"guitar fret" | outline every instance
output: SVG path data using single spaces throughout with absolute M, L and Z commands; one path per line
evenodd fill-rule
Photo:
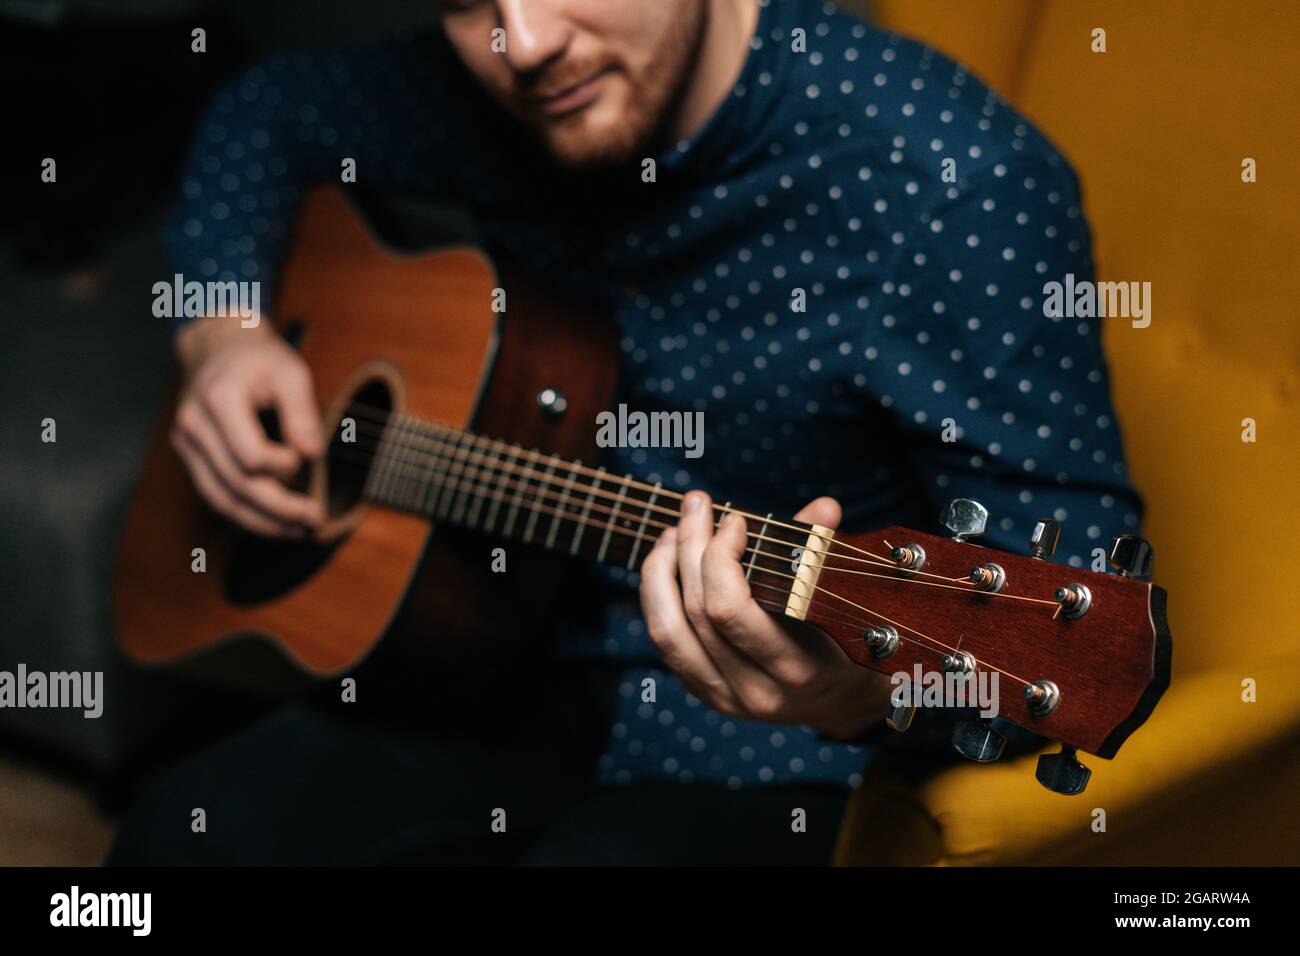
M 395 490 L 398 480 L 398 471 L 403 420 L 396 416 L 389 418 L 382 441 L 385 451 L 384 471 L 379 484 L 378 493 L 381 500 L 396 505 L 397 501 Z
M 399 495 L 399 500 L 403 508 L 411 507 L 415 493 L 418 489 L 418 437 L 417 432 L 418 424 L 416 420 L 407 420 L 403 426 L 402 456 L 400 462 L 401 483 Z
M 749 581 L 753 572 L 755 563 L 759 555 L 763 539 L 765 535 L 773 513 L 768 513 L 763 524 L 753 549 L 753 554 L 748 563 L 746 573 L 746 580 Z
M 366 484 L 367 499 L 508 538 L 517 535 L 520 508 L 530 512 L 520 536 L 525 544 L 533 544 L 544 515 L 552 515 L 542 547 L 555 550 L 565 521 L 575 524 L 567 550 L 574 557 L 583 552 L 588 526 L 602 527 L 599 542 L 592 541 L 586 552 L 599 563 L 621 563 L 622 547 L 627 546 L 626 570 L 634 571 L 644 553 L 643 544 L 654 542 L 650 519 L 664 490 L 658 481 L 643 500 L 633 490 L 635 483 L 630 473 L 616 479 L 612 494 L 609 475 L 603 465 L 591 473 L 578 461 L 525 453 L 519 444 L 512 445 L 412 417 L 393 416 L 376 450 Z M 773 513 L 768 513 L 742 559 L 746 582 L 755 583 L 755 574 L 777 575 L 768 564 L 784 565 L 787 559 L 764 547 L 764 539 L 774 535 L 783 543 L 790 535 L 773 529 Z M 605 518 L 594 517 L 597 497 L 613 500 Z M 806 542 L 806 535 L 796 534 L 798 541 L 789 540 L 795 560 L 796 547 Z M 730 499 L 715 509 L 724 517 L 733 508 Z M 580 485 L 587 492 L 579 510 L 575 503 Z M 568 468 L 562 481 L 558 480 L 561 468 Z M 631 509 L 641 507 L 639 521 Z M 545 462 L 545 470 L 539 474 L 537 468 Z M 635 533 L 625 533 L 635 523 Z
M 470 435 L 470 440 L 466 451 L 464 463 L 459 483 L 460 490 L 452 508 L 451 520 L 454 524 L 465 525 L 465 509 L 473 497 L 474 487 L 479 474 L 479 467 L 474 462 L 480 440 L 478 436 Z
M 552 516 L 541 546 L 555 551 L 566 520 L 575 526 L 567 550 L 572 557 L 584 553 L 601 563 L 620 564 L 626 547 L 626 570 L 633 571 L 657 536 L 652 532 L 652 516 L 663 493 L 662 481 L 655 484 L 644 499 L 630 473 L 614 479 L 617 487 L 611 490 L 607 468 L 585 469 L 581 461 L 569 461 L 421 419 L 395 415 L 389 419 L 375 451 L 366 483 L 366 499 L 457 524 L 533 544 L 544 515 Z M 771 587 L 806 606 L 808 597 L 793 586 L 801 568 L 800 556 L 813 530 L 775 522 L 773 513 L 768 513 L 741 558 L 746 582 L 752 587 Z M 597 497 L 613 500 L 603 518 L 596 514 Z M 730 500 L 714 507 L 716 517 L 733 513 Z M 518 522 L 521 507 L 530 513 L 520 536 Z M 588 527 L 601 527 L 599 542 L 586 537 Z M 641 507 L 639 521 L 631 508 Z M 496 530 L 504 510 L 504 527 Z M 579 491 L 586 497 L 578 508 Z M 568 469 L 561 482 L 559 469 Z
M 516 483 L 515 493 L 512 498 L 512 503 L 507 515 L 507 521 L 503 533 L 507 538 L 512 535 L 519 509 L 522 504 L 523 495 L 526 484 L 526 478 L 521 474 L 520 478 Z M 517 462 L 520 458 L 521 446 L 516 442 L 512 447 L 511 455 Z
M 402 502 L 407 509 L 413 509 L 422 486 L 421 473 L 421 460 L 424 450 L 422 431 L 422 423 L 417 419 L 412 419 L 407 423 L 406 462 Z
M 627 564 L 627 570 L 632 571 L 635 566 L 636 560 L 642 541 L 642 537 L 652 508 L 661 490 L 661 482 L 657 482 L 654 487 L 653 493 L 643 507 L 642 518 L 635 537 L 632 551 Z
M 458 438 L 451 451 L 451 461 L 445 477 L 443 492 L 440 499 L 437 510 L 437 517 L 441 520 L 445 520 L 455 497 L 459 474 L 463 467 L 463 463 L 460 456 L 463 444 L 469 436 L 463 432 Z
M 472 529 L 476 527 L 481 510 L 488 497 L 491 487 L 493 472 L 491 456 L 491 444 L 490 440 L 480 454 L 482 461 L 476 485 L 477 489 L 474 500 L 466 520 L 466 526 Z
M 582 463 L 569 463 L 569 474 L 559 499 L 555 506 L 555 510 L 545 543 L 545 547 L 552 549 L 557 535 L 560 519 L 567 516 L 567 504 L 576 476 L 576 467 Z
M 594 497 L 600 485 L 601 479 L 606 472 L 603 466 L 598 469 L 598 475 L 593 481 L 591 490 L 588 495 L 586 504 L 581 514 L 569 552 L 571 556 L 577 556 L 582 535 L 587 525 L 587 521 L 591 511 Z
M 412 502 L 412 509 L 420 514 L 424 513 L 436 473 L 436 464 L 438 460 L 438 436 L 432 427 L 421 421 L 417 425 L 422 441 L 428 449 L 428 454 L 425 460 L 416 464 L 417 492 Z
M 451 490 L 451 468 L 455 459 L 455 448 L 462 436 L 449 431 L 443 434 L 438 443 L 436 464 L 433 476 L 437 483 L 426 504 L 425 513 L 433 519 L 442 504 L 443 496 Z
M 420 496 L 422 485 L 420 478 L 420 469 L 424 455 L 424 444 L 420 436 L 420 419 L 407 419 L 403 426 L 402 454 L 404 459 L 402 463 L 402 508 L 409 510 L 415 509 L 416 498 Z
M 530 543 L 538 520 L 541 514 L 541 508 L 545 507 L 544 500 L 542 493 L 550 483 L 556 464 L 556 460 L 552 459 L 547 468 L 542 480 L 537 483 L 538 495 L 536 500 L 526 505 L 530 510 L 530 514 L 523 537 L 524 543 Z
M 507 471 L 510 466 L 506 464 L 502 452 L 505 447 L 495 442 L 496 448 L 496 468 L 499 474 L 498 484 L 502 493 L 493 495 L 485 522 L 484 530 L 489 533 L 493 531 L 496 518 L 499 512 L 501 504 L 504 498 L 505 480 L 508 476 Z
M 607 551 L 619 511 L 625 500 L 625 495 L 627 484 L 631 479 L 631 475 L 625 475 L 619 486 L 619 493 L 609 517 L 599 550 L 596 557 L 597 562 L 604 562 Z

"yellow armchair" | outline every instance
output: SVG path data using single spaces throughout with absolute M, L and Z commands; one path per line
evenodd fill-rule
M 1300 587 L 1296 532 L 1300 527 L 1300 202 L 1300 88 L 1295 81 L 1293 39 L 1300 31 L 1300 5 L 1267 2 L 1151 0 L 877 0 L 877 23 L 925 42 L 966 63 L 1054 140 L 1081 176 L 1101 279 L 1152 282 L 1150 327 L 1111 319 L 1104 332 L 1132 474 L 1149 507 L 1144 532 L 1157 549 L 1155 582 L 1168 589 L 1173 651 L 1173 681 L 1153 716 L 1110 761 L 1080 755 L 1094 772 L 1085 794 L 1067 798 L 1042 789 L 1034 779 L 1035 755 L 991 766 L 969 764 L 922 776 L 896 758 L 876 761 L 850 805 L 835 858 L 841 864 L 1300 864 L 1300 625 L 1295 606 Z M 1245 160 L 1254 159 L 1257 182 L 1243 182 Z M 1105 30 L 1106 52 L 1093 52 L 1096 29 Z M 1252 421 L 1257 440 L 1242 438 Z

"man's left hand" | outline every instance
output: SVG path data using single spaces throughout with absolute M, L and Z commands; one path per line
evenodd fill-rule
M 723 714 L 781 724 L 804 725 L 833 738 L 852 739 L 883 718 L 892 686 L 887 676 L 853 663 L 834 641 L 818 629 L 793 619 L 772 617 L 754 600 L 741 561 L 748 543 L 746 521 L 737 514 L 727 514 L 715 533 L 711 500 L 703 492 L 693 491 L 685 497 L 679 526 L 665 530 L 642 565 L 640 595 L 649 635 L 665 662 L 691 693 Z M 794 518 L 834 530 L 841 518 L 841 508 L 833 498 L 823 497 L 810 502 Z

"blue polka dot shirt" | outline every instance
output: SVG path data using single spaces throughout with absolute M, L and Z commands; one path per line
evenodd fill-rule
M 766 0 L 739 80 L 698 134 L 656 152 L 654 182 L 644 181 L 642 160 L 599 172 L 563 170 L 485 97 L 438 31 L 406 36 L 372 48 L 274 58 L 242 74 L 218 95 L 198 134 L 168 239 L 177 267 L 190 278 L 262 281 L 265 302 L 302 188 L 338 178 L 345 158 L 356 162 L 356 189 L 461 203 L 473 210 L 488 253 L 524 264 L 561 288 L 609 303 L 621 334 L 621 400 L 635 410 L 704 412 L 704 455 L 688 460 L 681 449 L 609 449 L 607 468 L 674 489 L 699 488 L 752 509 L 790 514 L 821 493 L 842 501 L 848 531 L 901 523 L 932 532 L 945 498 L 976 497 L 992 514 L 987 544 L 1022 551 L 1034 518 L 1052 515 L 1065 525 L 1057 559 L 1082 567 L 1110 534 L 1138 528 L 1142 506 L 1127 476 L 1096 322 L 1044 316 L 1044 283 L 1094 278 L 1090 238 L 1074 173 L 1044 136 L 959 65 L 930 49 L 810 0 Z M 729 718 L 709 709 L 658 663 L 636 604 L 635 578 L 600 577 L 602 624 L 567 627 L 559 654 L 613 666 L 615 711 L 597 773 L 611 784 L 650 778 L 713 782 L 735 788 L 797 781 L 857 785 L 873 747 L 824 739 L 811 730 Z

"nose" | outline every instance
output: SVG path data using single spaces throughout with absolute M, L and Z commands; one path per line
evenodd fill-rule
M 498 0 L 498 10 L 506 36 L 506 57 L 513 70 L 519 73 L 535 72 L 564 52 L 570 40 L 571 28 L 560 13 L 554 0 Z

